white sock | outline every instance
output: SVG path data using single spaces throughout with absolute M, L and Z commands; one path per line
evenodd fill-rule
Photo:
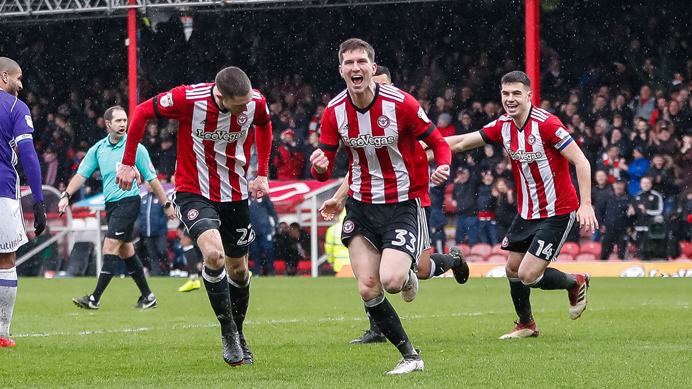
M 9 339 L 10 331 L 10 326 L 13 314 L 17 291 L 17 279 L 16 266 L 9 269 L 0 269 L 0 337 L 7 339 Z

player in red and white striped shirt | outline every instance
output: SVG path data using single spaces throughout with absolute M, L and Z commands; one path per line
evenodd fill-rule
M 218 72 L 214 83 L 178 87 L 154 97 L 137 106 L 130 126 L 123 163 L 117 174 L 117 181 L 124 190 L 131 186 L 134 175 L 134 154 L 148 120 L 158 117 L 179 120 L 177 165 L 175 174 L 176 190 L 173 201 L 177 214 L 200 249 L 204 258 L 203 280 L 213 309 L 221 325 L 224 360 L 231 366 L 253 363 L 253 356 L 245 341 L 242 326 L 249 300 L 248 248 L 255 236 L 250 224 L 248 205 L 248 189 L 246 177 L 253 137 L 253 125 L 258 158 L 258 176 L 254 184 L 253 197 L 261 197 L 269 192 L 267 180 L 268 166 L 272 137 L 271 125 L 265 98 L 257 91 L 252 89 L 249 77 L 237 67 L 228 67 Z
M 412 301 L 417 290 L 417 278 L 411 268 L 412 262 L 418 261 L 428 235 L 427 224 L 419 199 L 428 191 L 428 167 L 424 153 L 416 153 L 421 139 L 434 151 L 438 166 L 431 176 L 433 182 L 440 183 L 448 178 L 451 158 L 448 147 L 421 107 L 413 97 L 395 87 L 375 83 L 372 78 L 377 68 L 374 62 L 374 49 L 366 42 L 359 39 L 349 39 L 341 44 L 339 51 L 340 73 L 348 87 L 329 103 L 323 115 L 319 148 L 311 155 L 312 173 L 318 180 L 326 180 L 330 176 L 339 142 L 343 142 L 351 160 L 349 198 L 346 203 L 347 214 L 343 224 L 342 240 L 349 249 L 349 256 L 361 295 L 369 314 L 388 339 L 399 349 L 403 358 L 389 374 L 402 374 L 423 369 L 424 364 L 408 338 L 394 309 L 384 296 L 383 290 L 393 293 L 401 292 L 406 301 Z
M 503 249 L 510 251 L 506 271 L 516 312 L 519 317 L 516 328 L 500 339 L 531 337 L 538 336 L 538 330 L 533 318 L 529 298 L 531 288 L 540 288 L 545 290 L 562 289 L 568 290 L 570 318 L 577 319 L 586 308 L 586 294 L 589 282 L 589 274 L 567 274 L 547 266 L 557 258 L 575 219 L 586 229 L 596 230 L 598 225 L 591 203 L 591 173 L 589 163 L 565 127 L 557 117 L 531 104 L 531 79 L 522 71 L 513 71 L 503 76 L 501 93 L 503 106 L 507 113 L 477 132 L 445 138 L 454 152 L 460 152 L 493 142 L 501 144 L 510 156 L 518 197 L 518 213 L 502 243 Z M 575 164 L 581 197 L 580 204 L 570 178 L 568 163 Z

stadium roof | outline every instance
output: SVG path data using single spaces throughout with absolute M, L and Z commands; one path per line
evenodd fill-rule
M 0 24 L 35 21 L 114 17 L 126 17 L 128 9 L 135 8 L 144 14 L 148 9 L 159 8 L 177 8 L 181 10 L 220 11 L 261 10 L 283 8 L 306 8 L 388 4 L 401 3 L 417 3 L 447 1 L 451 0 L 284 0 L 280 1 L 274 0 L 136 0 L 134 5 L 128 5 L 128 0 L 0 0 Z

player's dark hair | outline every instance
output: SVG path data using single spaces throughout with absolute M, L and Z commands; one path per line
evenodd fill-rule
M 218 72 L 215 78 L 215 82 L 218 89 L 225 98 L 232 98 L 238 96 L 245 96 L 249 94 L 252 88 L 250 80 L 244 71 L 236 67 L 227 67 Z
M 531 81 L 528 75 L 521 71 L 513 71 L 504 75 L 501 79 L 501 84 L 520 83 L 527 87 L 527 89 L 531 89 Z
M 113 116 L 113 112 L 116 110 L 121 110 L 125 112 L 125 110 L 122 106 L 118 105 L 114 105 L 116 106 L 109 107 L 105 112 L 103 116 L 105 121 L 111 121 Z
M 338 54 L 340 64 L 343 60 L 343 53 L 350 51 L 363 50 L 367 55 L 370 62 L 375 62 L 375 53 L 374 49 L 370 44 L 363 40 L 356 38 L 351 38 L 341 43 Z
M 380 66 L 378 65 L 377 69 L 374 75 L 377 76 L 382 75 L 386 75 L 389 81 L 390 83 L 392 79 L 391 77 L 391 74 L 389 70 L 386 66 Z

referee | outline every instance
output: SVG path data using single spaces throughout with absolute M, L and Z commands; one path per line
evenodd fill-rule
M 105 198 L 108 229 L 103 246 L 103 264 L 94 293 L 81 298 L 74 298 L 73 302 L 80 308 L 95 310 L 99 308 L 101 296 L 115 273 L 118 257 L 123 258 L 128 272 L 141 292 L 141 296 L 134 308 L 143 309 L 156 307 L 157 303 L 156 298 L 149 288 L 140 259 L 136 254 L 132 242 L 133 227 L 139 215 L 140 197 L 139 183 L 127 191 L 121 190 L 115 182 L 115 176 L 125 149 L 128 119 L 125 110 L 120 106 L 114 106 L 107 109 L 104 115 L 108 136 L 98 142 L 90 148 L 62 196 L 59 205 L 59 212 L 63 212 L 69 204 L 70 196 L 84 185 L 95 169 L 99 168 L 101 173 Z M 164 206 L 164 211 L 170 220 L 176 216 L 159 181 L 147 150 L 140 143 L 136 156 L 136 165 L 143 178 L 151 184 L 154 192 Z

